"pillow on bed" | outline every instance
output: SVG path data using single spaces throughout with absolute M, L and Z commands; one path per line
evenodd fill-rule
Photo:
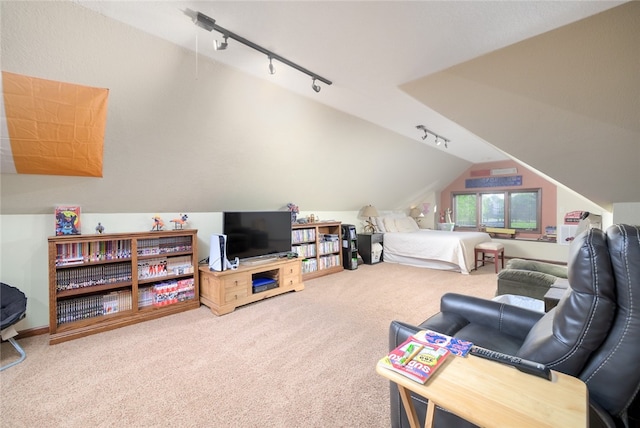
M 397 227 L 395 221 L 397 220 L 393 217 L 384 217 L 383 220 L 386 233 L 387 232 L 398 232 Z
M 395 224 L 398 232 L 411 232 L 418 231 L 419 227 L 415 220 L 411 217 L 406 217 L 402 218 L 395 218 Z
M 377 231 L 382 233 L 386 232 L 386 229 L 384 225 L 384 221 L 383 217 L 376 217 L 372 218 L 372 220 L 373 223 L 376 228 Z

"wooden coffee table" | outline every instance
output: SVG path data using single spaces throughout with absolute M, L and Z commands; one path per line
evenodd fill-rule
M 424 428 L 432 427 L 435 405 L 439 406 L 477 425 L 488 428 L 519 427 L 570 427 L 575 428 L 588 426 L 588 391 L 586 386 L 580 379 L 553 371 L 551 381 L 521 372 L 510 366 L 470 355 L 466 357 L 458 357 L 451 355 L 424 385 L 413 381 L 402 375 L 381 367 L 376 368 L 377 373 L 397 384 L 411 427 L 421 427 L 409 393 L 411 391 L 429 400 Z

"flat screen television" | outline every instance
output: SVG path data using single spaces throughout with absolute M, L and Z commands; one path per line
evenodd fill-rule
M 233 260 L 237 257 L 242 260 L 271 256 L 276 257 L 290 252 L 292 240 L 291 215 L 290 211 L 241 211 L 237 212 L 223 212 L 223 232 L 227 237 L 227 260 Z

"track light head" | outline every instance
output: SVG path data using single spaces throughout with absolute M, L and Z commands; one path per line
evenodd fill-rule
M 220 42 L 214 39 L 213 43 L 214 49 L 215 51 L 223 50 L 227 49 L 228 45 L 228 36 L 224 35 L 226 36 L 223 36 L 224 40 L 223 42 Z
M 313 90 L 317 93 L 319 93 L 321 89 L 321 87 L 320 86 L 316 84 L 316 78 L 314 77 L 312 81 L 312 86 L 311 86 Z
M 421 137 L 423 141 L 428 137 L 428 130 L 422 125 L 417 125 L 416 128 L 420 130 L 424 131 L 424 135 Z
M 423 125 L 417 125 L 416 128 L 423 131 L 425 133 L 424 134 L 421 138 L 423 141 L 427 139 L 429 135 L 430 135 L 434 136 L 436 145 L 439 146 L 443 143 L 445 148 L 448 148 L 448 144 L 450 140 L 436 134 L 428 129 Z
M 275 74 L 276 71 L 274 66 L 272 62 L 272 57 L 269 57 L 269 72 L 271 75 Z

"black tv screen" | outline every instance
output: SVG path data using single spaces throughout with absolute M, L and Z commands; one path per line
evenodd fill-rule
M 237 257 L 241 259 L 246 259 L 272 255 L 280 255 L 291 251 L 291 213 L 287 211 L 245 211 L 241 212 L 223 212 L 223 232 L 227 237 L 227 259 L 231 261 Z

